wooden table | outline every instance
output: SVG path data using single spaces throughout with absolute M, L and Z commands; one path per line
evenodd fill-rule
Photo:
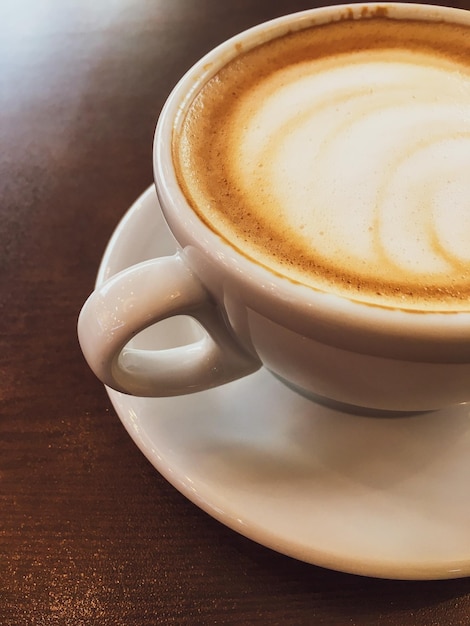
M 132 442 L 115 413 L 106 392 L 84 363 L 76 338 L 76 315 L 92 287 L 103 250 L 116 224 L 134 200 L 152 181 L 151 150 L 155 122 L 167 95 L 181 74 L 202 54 L 227 37 L 262 20 L 316 4 L 305 0 L 54 0 L 3 0 L 0 4 L 0 348 L 0 505 L 0 623 L 6 626 L 182 624 L 328 624 L 467 625 L 470 621 L 470 579 L 425 582 L 386 581 L 325 570 L 278 554 L 235 533 L 194 506 L 160 476 Z M 454 5 L 470 9 L 468 0 Z

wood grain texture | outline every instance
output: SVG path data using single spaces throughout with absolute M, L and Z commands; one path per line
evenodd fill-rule
M 115 225 L 131 203 L 152 180 L 151 151 L 154 126 L 163 102 L 181 74 L 202 54 L 227 37 L 262 20 L 315 4 L 298 0 L 100 0 L 64 1 L 6 0 L 0 3 L 0 470 L 0 622 L 3 626 L 198 624 L 468 625 L 470 617 L 470 580 L 421 583 L 381 581 L 327 571 L 283 557 L 232 532 L 189 503 L 154 470 L 131 441 L 114 412 L 105 391 L 87 368 L 78 346 L 75 331 L 78 312 L 92 286 L 102 252 Z M 469 9 L 469 1 L 454 4 Z

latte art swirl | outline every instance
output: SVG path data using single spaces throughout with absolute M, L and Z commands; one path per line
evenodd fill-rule
M 245 88 L 240 81 L 242 62 L 235 63 L 230 72 L 216 78 L 217 85 L 207 88 L 195 102 L 180 143 L 183 181 L 194 207 L 214 229 L 246 255 L 294 281 L 377 304 L 436 310 L 470 310 L 470 64 L 440 50 L 401 41 L 399 45 L 369 44 L 370 31 L 361 40 L 361 48 L 320 56 L 304 52 L 305 58 L 279 64 Z M 209 150 L 203 172 L 194 154 L 208 128 L 200 119 L 209 113 L 214 129 L 203 140 Z M 237 95 L 222 116 L 220 104 L 211 106 L 230 89 Z M 252 72 L 249 52 L 244 62 L 248 75 Z M 357 47 L 358 26 L 352 26 Z M 314 38 L 321 29 L 308 29 Z M 289 36 L 294 41 L 307 33 Z M 419 23 L 411 31 L 421 33 Z
M 233 119 L 234 136 L 228 142 L 234 149 L 230 159 L 233 180 L 238 182 L 244 195 L 255 200 L 249 205 L 261 221 L 266 219 L 266 205 L 273 212 L 280 234 L 290 230 L 306 257 L 312 249 L 322 262 L 342 269 L 345 265 L 359 277 L 388 282 L 399 278 L 404 282 L 420 277 L 432 284 L 439 275 L 459 279 L 470 263 L 470 84 L 468 77 L 450 76 L 446 71 L 420 65 L 421 58 L 399 62 L 383 52 L 370 61 L 366 52 L 349 59 L 346 68 L 338 57 L 336 67 L 323 70 L 313 62 L 280 73 L 271 80 L 283 86 L 275 90 L 268 80 L 243 99 Z M 466 106 L 462 106 L 462 94 L 466 91 Z M 241 139 L 236 138 L 238 128 L 243 128 Z

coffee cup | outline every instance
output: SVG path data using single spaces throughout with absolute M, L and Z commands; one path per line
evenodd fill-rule
M 246 376 L 263 366 L 290 387 L 315 400 L 351 408 L 362 407 L 378 411 L 427 411 L 470 400 L 470 185 L 468 173 L 470 155 L 470 12 L 437 6 L 389 3 L 324 7 L 282 17 L 253 28 L 223 43 L 190 69 L 171 93 L 158 120 L 154 144 L 155 187 L 163 213 L 179 247 L 175 256 L 153 259 L 122 271 L 97 288 L 85 303 L 78 321 L 79 342 L 90 367 L 105 385 L 136 396 L 169 396 L 201 391 Z M 205 330 L 202 339 L 166 350 L 144 350 L 133 346 L 133 338 L 147 327 L 177 315 L 193 316 Z

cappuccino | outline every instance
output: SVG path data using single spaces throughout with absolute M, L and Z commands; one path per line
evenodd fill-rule
M 238 53 L 203 86 L 177 120 L 173 135 L 173 158 L 179 183 L 191 207 L 210 228 L 242 254 L 287 279 L 313 288 L 375 305 L 427 311 L 470 311 L 470 27 L 451 23 L 391 18 L 384 13 L 355 19 L 349 17 L 327 24 L 310 25 Z

